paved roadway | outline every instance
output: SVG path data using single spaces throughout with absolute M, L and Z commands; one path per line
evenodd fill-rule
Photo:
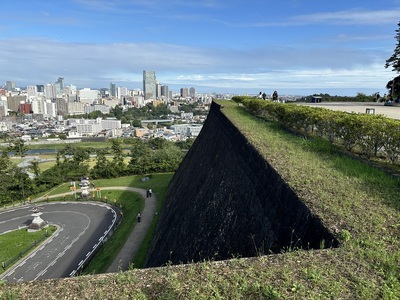
M 395 119 L 400 119 L 400 106 L 386 106 L 382 103 L 372 102 L 323 102 L 319 103 L 299 103 L 299 105 L 304 105 L 314 107 L 321 107 L 333 110 L 346 111 L 344 112 L 366 113 L 366 109 L 369 108 L 375 109 L 375 114 L 381 114 L 387 117 Z
M 4 279 L 10 282 L 14 282 L 73 276 L 75 273 L 101 242 L 106 239 L 109 232 L 113 229 L 119 217 L 118 213 L 108 205 L 95 202 L 57 202 L 52 203 L 37 205 L 42 213 L 41 218 L 51 224 L 55 224 L 59 229 L 53 236 L 37 249 L 14 266 L 1 275 L 0 279 Z M 25 227 L 31 223 L 33 217 L 31 217 L 33 205 L 29 205 L 23 207 L 6 210 L 0 212 L 0 234 L 18 228 Z

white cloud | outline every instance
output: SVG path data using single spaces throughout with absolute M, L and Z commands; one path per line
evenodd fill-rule
M 386 10 L 372 10 L 356 9 L 339 11 L 321 12 L 284 17 L 278 20 L 272 19 L 268 21 L 249 23 L 240 23 L 240 21 L 231 23 L 224 21 L 220 21 L 220 22 L 233 27 L 269 27 L 292 26 L 300 26 L 316 24 L 331 25 L 365 25 L 369 26 L 378 25 L 398 24 L 399 20 L 400 11 L 399 7 L 394 9 Z
M 311 14 L 301 15 L 291 18 L 292 21 L 297 22 L 304 24 L 317 24 L 319 23 L 326 24 L 367 25 L 390 24 L 395 24 L 399 21 L 400 9 L 384 10 L 358 10 L 354 9 L 352 10 L 341 11 L 333 12 L 324 12 Z
M 241 51 L 229 49 L 206 49 L 165 44 L 143 43 L 121 43 L 101 44 L 79 43 L 64 43 L 41 39 L 14 39 L 10 40 L 0 40 L 1 55 L 0 64 L 4 81 L 13 80 L 19 85 L 41 84 L 54 81 L 60 76 L 64 77 L 67 84 L 71 83 L 83 87 L 108 87 L 110 81 L 132 88 L 141 88 L 142 71 L 146 69 L 155 70 L 158 78 L 162 84 L 186 86 L 203 86 L 217 89 L 247 90 L 245 89 L 262 90 L 267 88 L 276 89 L 296 89 L 304 87 L 315 88 L 371 88 L 384 87 L 392 75 L 388 70 L 384 69 L 384 54 L 345 49 L 297 49 L 287 47 L 272 47 L 268 49 L 250 49 Z

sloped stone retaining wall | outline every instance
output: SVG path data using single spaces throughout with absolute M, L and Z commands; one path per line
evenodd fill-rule
M 334 237 L 323 225 L 320 219 L 314 215 L 289 187 L 280 176 L 256 150 L 233 124 L 221 113 L 219 104 L 213 103 L 206 121 L 201 132 L 172 179 L 168 190 L 165 202 L 146 263 L 149 268 L 170 263 L 174 264 L 201 261 L 205 259 L 221 260 L 236 257 L 248 257 L 264 254 L 276 253 L 291 248 L 319 248 L 323 240 L 326 247 L 335 247 L 339 244 Z

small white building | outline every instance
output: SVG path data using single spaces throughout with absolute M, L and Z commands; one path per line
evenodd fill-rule
M 27 142 L 31 141 L 31 136 L 29 135 L 22 135 L 20 138 L 22 141 Z

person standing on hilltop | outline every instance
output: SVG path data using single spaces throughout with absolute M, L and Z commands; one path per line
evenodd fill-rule
M 262 99 L 265 100 L 266 100 L 266 95 L 265 91 L 262 95 Z
M 273 92 L 272 99 L 274 101 L 278 101 L 278 94 L 276 90 Z

